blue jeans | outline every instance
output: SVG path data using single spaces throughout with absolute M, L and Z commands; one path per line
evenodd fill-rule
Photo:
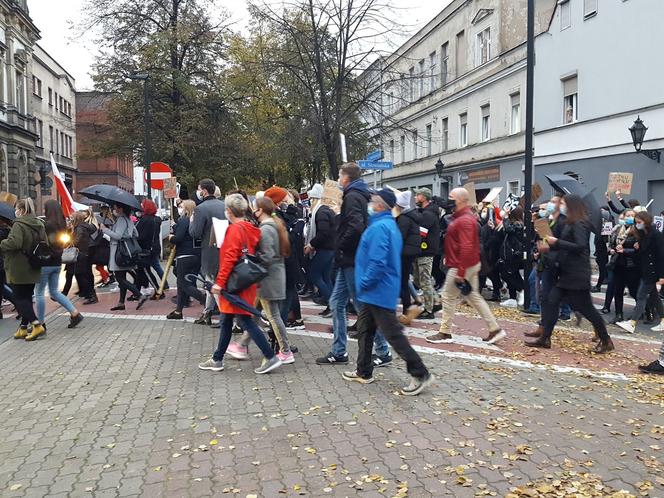
M 37 319 L 43 324 L 45 316 L 45 290 L 48 285 L 50 296 L 70 313 L 74 312 L 75 308 L 69 299 L 59 291 L 59 278 L 61 270 L 61 266 L 50 266 L 41 268 L 40 281 L 36 284 L 35 289 Z
M 311 260 L 310 271 L 310 282 L 318 288 L 321 297 L 328 305 L 332 290 L 332 271 L 334 254 L 334 250 L 318 250 Z
M 342 357 L 347 355 L 347 343 L 348 339 L 347 330 L 347 318 L 346 309 L 350 299 L 359 315 L 362 305 L 356 300 L 355 281 L 355 271 L 353 266 L 347 268 L 339 268 L 337 272 L 334 287 L 330 299 L 330 308 L 332 312 L 333 324 L 333 332 L 334 336 L 332 348 L 332 354 L 337 357 Z M 382 333 L 376 331 L 374 341 L 375 351 L 378 356 L 386 356 L 389 352 L 389 346 Z
M 231 339 L 234 319 L 237 319 L 238 325 L 244 330 L 248 332 L 251 338 L 261 351 L 265 358 L 270 359 L 275 355 L 264 334 L 250 316 L 246 315 L 222 314 L 221 321 L 220 334 L 217 349 L 212 356 L 215 361 L 223 361 L 223 359 Z
M 555 285 L 556 283 L 550 270 L 545 269 L 540 275 L 541 282 L 540 287 L 540 301 L 542 308 L 544 308 L 548 299 L 549 294 Z M 560 315 L 571 316 L 571 309 L 570 305 L 564 302 L 560 302 Z
M 537 268 L 533 268 L 528 278 L 528 282 L 530 290 L 530 301 L 528 309 L 536 312 L 540 312 L 540 305 L 538 299 L 538 287 L 539 275 L 536 269 Z
M 157 274 L 159 279 L 163 279 L 164 271 L 161 265 L 159 254 L 152 254 L 148 261 L 148 267 L 154 269 Z M 168 288 L 168 282 L 166 282 L 165 288 Z

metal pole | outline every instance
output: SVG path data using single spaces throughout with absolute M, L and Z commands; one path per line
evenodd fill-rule
M 525 226 L 525 233 L 524 270 L 526 281 L 524 288 L 524 306 L 528 307 L 530 303 L 530 287 L 528 283 L 529 272 L 532 270 L 531 243 L 533 239 L 533 225 L 530 212 L 532 203 L 533 161 L 533 125 L 534 103 L 534 64 L 535 60 L 534 39 L 534 27 L 535 23 L 534 14 L 534 0 L 528 0 L 527 9 L 527 49 L 526 114 L 525 147 L 525 165 L 524 180 L 525 214 L 524 218 Z
M 145 144 L 144 158 L 147 183 L 146 190 L 148 199 L 152 199 L 151 178 L 151 157 L 152 153 L 151 148 L 150 117 L 150 109 L 149 100 L 150 96 L 149 89 L 149 77 L 146 77 L 144 81 L 144 122 Z

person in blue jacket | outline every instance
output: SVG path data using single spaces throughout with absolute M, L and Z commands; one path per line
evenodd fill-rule
M 391 212 L 396 203 L 396 198 L 393 192 L 387 189 L 381 189 L 372 196 L 368 207 L 369 225 L 362 235 L 355 259 L 355 283 L 357 300 L 361 303 L 357 322 L 359 350 L 356 371 L 342 373 L 344 379 L 365 384 L 373 382 L 372 374 L 374 366 L 371 355 L 376 330 L 379 328 L 388 342 L 406 363 L 408 372 L 412 377 L 411 383 L 400 391 L 405 395 L 417 395 L 432 381 L 432 377 L 423 363 L 421 358 L 412 347 L 403 332 L 403 327 L 397 319 L 396 311 L 400 290 L 402 239 L 400 232 Z

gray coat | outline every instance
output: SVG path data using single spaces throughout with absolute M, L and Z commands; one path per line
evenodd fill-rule
M 213 229 L 212 218 L 225 220 L 225 203 L 212 196 L 206 198 L 195 208 L 192 220 L 189 227 L 189 232 L 193 239 L 201 239 L 201 272 L 205 277 L 215 278 L 218 272 L 219 262 L 219 250 L 216 246 L 213 234 Z
M 110 229 L 102 227 L 102 232 L 110 237 L 110 254 L 108 268 L 111 271 L 125 271 L 133 269 L 133 267 L 119 267 L 116 262 L 116 257 L 119 241 L 124 238 L 138 237 L 138 233 L 132 220 L 125 216 L 120 216 Z
M 268 271 L 268 276 L 259 283 L 258 290 L 258 297 L 264 299 L 278 301 L 286 299 L 286 276 L 284 260 L 280 253 L 278 229 L 272 220 L 267 220 L 260 223 L 261 236 L 257 251 L 257 255 Z

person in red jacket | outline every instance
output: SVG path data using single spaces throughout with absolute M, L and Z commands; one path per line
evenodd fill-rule
M 241 194 L 231 194 L 225 198 L 225 216 L 230 223 L 220 250 L 220 262 L 216 282 L 211 291 L 215 295 L 219 295 L 219 308 L 221 312 L 220 331 L 218 346 L 212 357 L 204 363 L 199 364 L 199 368 L 203 370 L 223 371 L 223 359 L 231 339 L 234 319 L 236 319 L 240 327 L 248 332 L 265 357 L 261 366 L 253 371 L 258 374 L 265 374 L 279 367 L 282 363 L 272 350 L 264 334 L 254 321 L 250 313 L 232 304 L 221 295 L 221 290 L 225 289 L 229 278 L 245 247 L 249 254 L 255 254 L 261 235 L 260 229 L 245 219 L 249 204 Z M 258 287 L 254 284 L 238 293 L 238 297 L 252 305 L 255 301 Z
M 456 312 L 459 300 L 462 294 L 467 302 L 480 314 L 487 324 L 490 334 L 483 340 L 491 345 L 503 339 L 507 335 L 499 326 L 488 305 L 480 293 L 479 280 L 479 273 L 481 268 L 480 253 L 479 227 L 476 219 L 469 206 L 469 195 L 467 190 L 463 188 L 455 188 L 448 197 L 455 202 L 455 210 L 444 240 L 445 265 L 448 269 L 442 292 L 442 318 L 439 332 L 425 338 L 429 343 L 439 343 L 452 342 L 452 336 L 450 330 L 451 321 Z

